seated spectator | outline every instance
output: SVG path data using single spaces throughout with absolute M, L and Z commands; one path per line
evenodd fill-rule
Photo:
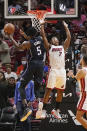
M 14 77 L 10 77 L 8 80 L 7 92 L 8 102 L 9 105 L 12 106 L 14 105 L 14 98 L 15 88 L 16 84 L 15 79 Z
M 19 116 L 21 120 L 22 114 L 23 116 L 24 109 L 21 99 L 20 92 L 19 91 L 20 81 L 19 80 L 16 84 L 15 93 L 14 101 L 15 99 L 14 109 L 17 109 L 17 111 L 19 115 Z M 28 101 L 28 105 L 32 112 L 32 103 L 35 99 L 34 88 L 34 82 L 31 80 L 28 84 L 25 89 L 26 95 L 26 100 Z M 27 120 L 21 123 L 23 128 L 23 131 L 31 131 L 31 123 L 30 122 L 31 116 L 29 116 Z
M 6 66 L 5 78 L 8 80 L 10 77 L 14 77 L 16 82 L 18 78 L 16 73 L 11 71 L 11 65 L 9 64 L 10 65 Z
M 82 25 L 86 19 L 86 15 L 82 14 L 81 15 L 79 19 L 76 19 L 72 20 L 72 23 L 78 26 L 82 26 Z
M 5 42 L 2 34 L 0 34 L 0 59 L 3 65 L 8 64 L 6 63 L 11 63 L 10 53 L 9 49 L 10 51 L 8 44 Z
M 83 27 L 84 25 L 87 31 L 87 17 L 86 19 L 83 23 Z
M 0 107 L 1 109 L 5 107 L 6 107 L 7 103 L 7 85 L 8 83 L 5 78 L 4 72 L 0 71 Z
M 19 78 L 22 73 L 24 69 L 25 68 L 26 68 L 27 61 L 26 57 L 22 57 L 21 60 L 21 65 L 17 67 L 17 69 L 16 73 Z
M 86 30 L 85 26 L 81 25 L 83 26 L 80 26 L 80 29 L 78 33 L 78 39 L 81 39 L 85 37 L 86 35 Z
M 82 38 L 82 45 L 87 45 L 87 37 L 83 37 L 85 38 Z
M 0 71 L 4 72 L 1 61 L 0 64 Z
M 48 72 L 48 64 L 47 60 L 44 67 L 44 71 L 45 73 Z

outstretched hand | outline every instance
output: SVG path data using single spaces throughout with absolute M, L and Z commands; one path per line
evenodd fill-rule
M 67 76 L 72 77 L 73 79 L 74 75 L 72 70 L 68 70 L 70 71 L 67 73 Z
M 64 20 L 63 23 L 64 27 L 68 27 L 68 25 Z
M 40 25 L 46 24 L 45 23 L 44 19 L 39 19 Z

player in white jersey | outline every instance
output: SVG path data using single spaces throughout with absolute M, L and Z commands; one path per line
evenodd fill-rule
M 57 37 L 56 36 L 51 38 L 51 42 L 49 43 L 46 37 L 44 29 L 44 25 L 41 25 L 41 33 L 44 41 L 44 45 L 47 50 L 49 53 L 49 62 L 50 70 L 48 74 L 49 74 L 48 77 L 47 86 L 46 88 L 44 97 L 43 102 L 43 111 L 42 109 L 42 105 L 40 102 L 39 108 L 36 114 L 36 118 L 45 118 L 46 116 L 46 109 L 49 98 L 50 92 L 51 94 L 52 89 L 56 88 L 57 89 L 57 93 L 55 109 L 53 109 L 51 113 L 56 117 L 56 118 L 61 119 L 61 117 L 59 113 L 59 106 L 62 101 L 62 98 L 63 92 L 65 88 L 66 83 L 66 79 L 65 62 L 65 52 L 68 47 L 69 47 L 71 38 L 70 32 L 68 28 L 68 26 L 63 20 L 63 24 L 65 28 L 67 37 L 65 41 L 63 46 L 59 45 L 59 41 Z
M 79 100 L 77 106 L 76 118 L 83 126 L 83 127 L 87 129 L 87 120 L 84 118 L 84 114 L 87 113 L 87 55 L 86 55 L 82 57 L 81 61 L 82 65 L 82 69 L 81 69 L 77 72 L 76 76 L 74 76 L 72 71 L 69 72 L 69 77 L 70 75 L 73 79 L 78 80 L 79 84 L 80 91 L 80 95 Z
M 58 44 L 58 46 L 52 45 L 49 51 L 49 60 L 50 64 L 49 62 L 50 66 L 50 70 L 47 84 L 47 88 L 53 89 L 54 87 L 58 89 L 64 90 L 65 88 L 66 81 L 66 77 L 65 62 L 65 52 L 63 46 L 59 46 Z

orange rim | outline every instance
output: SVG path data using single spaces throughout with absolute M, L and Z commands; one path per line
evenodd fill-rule
M 29 10 L 28 9 L 27 14 L 35 14 L 38 19 L 42 19 L 44 16 L 48 11 L 46 10 Z

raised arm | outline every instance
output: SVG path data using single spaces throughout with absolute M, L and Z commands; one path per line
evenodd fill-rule
M 68 30 L 68 25 L 63 21 L 64 26 L 66 33 L 67 37 L 64 43 L 64 50 L 67 51 L 65 50 L 69 47 L 71 39 L 71 35 L 69 29 Z
M 30 36 L 27 36 L 25 32 L 23 32 L 20 28 L 20 33 L 26 40 L 30 40 Z
M 46 37 L 46 35 L 44 29 L 44 25 L 42 23 L 41 28 L 41 34 L 44 42 L 44 46 L 46 50 L 49 50 L 51 46 L 50 45 Z
M 31 45 L 29 41 L 25 41 L 21 44 L 18 44 L 14 39 L 12 35 L 9 36 L 9 37 L 12 41 L 12 42 L 15 46 L 16 48 L 24 50 L 26 49 L 30 49 Z

